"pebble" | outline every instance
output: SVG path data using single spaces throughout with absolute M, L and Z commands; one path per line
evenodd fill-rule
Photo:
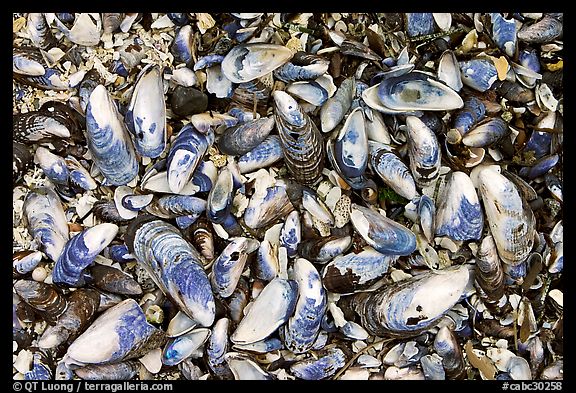
M 170 100 L 172 111 L 179 116 L 186 116 L 205 112 L 208 106 L 208 98 L 206 94 L 193 87 L 176 86 Z

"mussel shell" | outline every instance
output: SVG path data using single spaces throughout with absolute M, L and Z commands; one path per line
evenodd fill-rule
M 218 147 L 221 152 L 228 155 L 242 155 L 252 150 L 262 143 L 273 129 L 275 124 L 273 117 L 264 117 L 245 123 L 228 128 L 220 137 L 218 143 Z
M 510 130 L 507 123 L 500 118 L 490 118 L 481 122 L 471 129 L 463 136 L 462 141 L 463 144 L 470 147 L 485 147 L 493 145 L 509 134 Z
M 322 271 L 322 283 L 327 290 L 334 293 L 347 294 L 353 293 L 364 288 L 388 272 L 389 267 L 396 259 L 395 257 L 387 256 L 378 252 L 371 247 L 367 247 L 359 253 L 350 253 L 336 257 L 325 266 Z
M 232 238 L 220 255 L 216 258 L 212 267 L 211 283 L 215 293 L 222 297 L 229 297 L 234 291 L 243 271 L 249 254 L 255 251 L 260 245 L 257 240 L 243 237 Z
M 39 339 L 37 344 L 41 348 L 54 348 L 66 342 L 71 342 L 89 326 L 96 314 L 100 301 L 100 295 L 96 290 L 80 288 L 69 295 L 68 300 L 68 305 L 65 311 L 58 319 L 56 324 L 47 328 Z
M 479 188 L 491 233 L 494 238 L 500 258 L 507 264 L 517 265 L 523 262 L 529 254 L 534 243 L 535 218 L 531 208 L 521 196 L 514 184 L 500 173 L 490 169 L 483 169 L 478 173 Z
M 477 193 L 470 177 L 463 172 L 456 171 L 451 173 L 445 188 L 445 193 L 441 196 L 436 215 L 436 235 L 441 236 L 447 236 L 454 240 L 479 240 L 482 234 L 484 223 L 484 217 Z
M 280 91 L 275 91 L 273 95 L 275 107 L 274 115 L 284 154 L 284 160 L 289 170 L 299 183 L 307 185 L 314 184 L 321 176 L 324 163 L 325 150 L 322 136 L 315 124 L 291 96 L 284 92 Z
M 197 328 L 188 333 L 169 340 L 164 349 L 162 355 L 162 362 L 164 365 L 171 366 L 177 365 L 190 356 L 207 341 L 211 334 L 211 330 L 207 328 Z
M 300 242 L 297 249 L 298 251 L 298 255 L 313 262 L 324 263 L 342 254 L 348 250 L 352 244 L 352 238 L 348 236 L 339 237 L 341 236 L 332 235 L 330 236 L 307 240 Z
M 433 77 L 421 72 L 416 71 L 396 77 L 385 78 L 379 85 L 378 90 L 378 97 L 383 105 L 394 110 L 406 111 L 429 110 L 434 110 L 438 111 L 458 109 L 462 107 L 464 103 L 459 94 L 443 83 L 438 81 Z
M 55 192 L 48 188 L 40 188 L 30 192 L 26 197 L 23 207 L 23 213 L 26 218 L 28 230 L 33 238 L 40 242 L 40 250 L 44 252 L 52 261 L 57 261 L 60 256 L 69 237 L 69 231 L 65 214 L 59 198 Z
M 100 315 L 90 326 L 87 330 L 83 333 L 69 346 L 64 359 L 68 365 L 106 364 L 119 362 L 142 356 L 151 349 L 161 345 L 165 340 L 165 333 L 147 322 L 143 311 L 134 299 L 128 298 Z
M 286 248 L 288 257 L 292 257 L 296 255 L 298 248 L 302 236 L 301 229 L 300 214 L 296 209 L 286 216 L 286 219 L 281 230 L 279 241 L 281 246 Z
M 288 320 L 289 317 L 293 314 L 297 299 L 297 286 L 296 282 L 292 280 L 288 280 L 277 277 L 268 283 L 254 301 L 252 305 L 233 333 L 230 337 L 231 341 L 236 344 L 247 344 L 259 341 L 269 336 Z
M 174 226 L 150 216 L 138 216 L 130 225 L 125 236 L 125 241 L 129 249 L 136 258 L 138 263 L 142 265 L 163 293 L 191 318 L 203 326 L 209 326 L 213 323 L 215 316 L 215 305 L 213 295 L 208 278 L 202 266 L 201 256 L 182 236 L 180 232 Z
M 435 29 L 435 24 L 434 20 L 433 13 L 404 13 L 404 25 L 406 32 L 409 37 L 415 37 L 423 35 L 427 35 L 433 33 Z
M 129 130 L 134 134 L 134 145 L 138 153 L 143 156 L 154 158 L 158 157 L 162 153 L 166 146 L 166 109 L 161 71 L 159 66 L 151 64 L 143 68 L 136 82 L 126 116 L 125 121 Z
M 328 91 L 316 81 L 301 81 L 292 83 L 287 86 L 285 91 L 298 98 L 311 104 L 316 106 L 320 106 L 325 103 L 329 96 Z
M 449 50 L 445 50 L 442 54 L 439 60 L 437 74 L 439 80 L 443 82 L 455 91 L 459 92 L 462 89 L 463 85 L 460 75 L 458 62 L 455 55 L 453 51 Z
M 294 54 L 286 47 L 275 44 L 255 43 L 239 44 L 231 49 L 226 55 L 221 64 L 223 73 L 228 79 L 234 83 L 244 83 L 266 75 L 290 60 Z
M 486 112 L 486 108 L 483 102 L 475 97 L 471 97 L 464 102 L 464 106 L 461 110 L 457 111 L 455 115 L 453 124 L 455 128 L 459 131 L 461 135 L 465 135 L 474 125 L 484 118 Z
M 517 34 L 516 23 L 514 19 L 504 19 L 500 13 L 491 13 L 492 31 L 492 37 L 497 46 L 510 57 L 514 56 L 516 52 L 517 40 Z
M 91 94 L 86 110 L 86 133 L 88 146 L 95 164 L 111 185 L 125 185 L 137 176 L 139 167 L 133 145 L 122 122 L 117 108 L 111 96 L 103 85 L 98 85 Z
M 26 30 L 29 38 L 33 45 L 43 50 L 47 50 L 57 45 L 57 41 L 53 34 L 44 14 L 42 13 L 28 13 L 27 18 Z
M 531 24 L 526 24 L 518 31 L 517 36 L 518 40 L 527 43 L 537 43 L 541 44 L 551 42 L 562 35 L 563 31 L 563 23 L 557 19 L 549 15 L 544 15 L 544 17 L 535 23 Z
M 416 237 L 413 232 L 404 226 L 378 213 L 372 209 L 353 204 L 350 216 L 353 226 L 367 243 L 381 253 L 387 255 L 409 255 L 416 250 Z
M 18 142 L 28 144 L 32 144 L 38 142 L 54 142 L 60 139 L 70 138 L 72 134 L 70 128 L 60 120 L 49 114 L 39 111 L 33 111 L 22 114 L 13 115 L 13 139 Z M 65 143 L 62 140 L 60 144 Z
M 442 156 L 438 140 L 433 131 L 429 128 L 418 118 L 414 116 L 407 116 L 406 121 L 409 151 L 410 167 L 412 174 L 417 185 L 423 187 L 431 183 L 439 174 L 441 159 Z
M 116 363 L 108 364 L 86 365 L 86 366 L 75 369 L 74 372 L 77 376 L 83 380 L 118 380 L 122 381 L 129 380 L 136 376 L 141 366 L 141 363 L 135 360 L 128 360 L 128 361 Z
M 30 47 L 13 48 L 13 73 L 31 76 L 42 76 L 46 71 L 43 65 L 42 66 L 43 60 L 41 54 L 38 50 Z
M 452 330 L 451 330 L 446 326 L 441 327 L 436 336 L 434 342 L 434 348 L 437 354 L 442 357 L 442 362 L 448 378 L 453 379 L 462 378 L 464 373 L 464 361 L 462 351 L 459 343 Z
M 370 161 L 370 167 L 384 182 L 398 194 L 409 200 L 411 200 L 418 195 L 415 182 L 410 170 L 398 156 L 386 145 L 375 142 L 369 141 Z
M 334 129 L 341 121 L 350 108 L 356 89 L 356 83 L 355 78 L 351 77 L 344 80 L 340 85 L 334 95 L 327 100 L 322 106 L 320 110 L 320 119 L 322 132 L 328 132 Z
M 228 351 L 228 332 L 230 321 L 228 318 L 222 318 L 216 321 L 212 329 L 206 348 L 206 358 L 208 366 L 220 379 L 233 379 L 233 375 L 225 359 L 225 355 Z
M 287 348 L 294 353 L 303 353 L 308 351 L 313 345 L 321 326 L 321 321 L 325 312 L 327 303 L 326 296 L 319 273 L 312 263 L 303 258 L 297 258 L 293 267 L 292 278 L 298 283 L 298 298 L 293 316 L 289 318 L 284 330 L 284 342 Z
M 170 190 L 174 193 L 178 194 L 183 190 L 195 171 L 204 155 L 213 142 L 215 137 L 213 132 L 210 128 L 207 133 L 200 133 L 193 125 L 189 124 L 182 128 L 174 141 L 172 142 L 167 159 L 168 183 Z
M 253 229 L 265 227 L 280 218 L 284 216 L 294 209 L 294 208 L 288 197 L 285 187 L 279 185 L 266 188 L 264 192 L 257 190 L 251 198 L 244 213 L 244 220 L 247 226 Z
M 142 289 L 139 283 L 129 275 L 114 267 L 98 264 L 96 264 L 89 269 L 90 283 L 101 290 L 122 295 L 138 295 L 142 294 Z
M 472 60 L 462 61 L 459 62 L 462 80 L 465 85 L 477 91 L 483 92 L 491 88 L 494 83 L 497 79 L 497 69 L 491 60 L 482 58 L 477 58 Z
M 359 293 L 354 300 L 354 307 L 361 319 L 361 325 L 371 334 L 378 335 L 407 336 L 416 335 L 432 326 L 455 304 L 459 301 L 469 281 L 469 269 L 465 266 L 457 266 L 439 270 L 435 270 L 385 286 L 367 295 Z
M 363 175 L 367 165 L 368 159 L 368 140 L 366 132 L 364 113 L 361 108 L 355 108 L 348 116 L 344 124 L 340 130 L 334 142 L 333 149 L 335 161 L 340 172 L 345 176 L 349 178 L 355 178 Z
M 253 360 L 248 355 L 238 352 L 227 352 L 224 356 L 227 363 L 234 376 L 234 380 L 276 380 L 275 376 L 265 371 Z
M 299 379 L 310 380 L 319 380 L 327 378 L 333 375 L 341 368 L 345 365 L 346 360 L 346 356 L 342 350 L 336 346 L 332 348 L 328 348 L 320 352 L 317 358 L 308 358 L 295 363 L 290 366 L 290 372 Z
M 477 284 L 482 288 L 488 299 L 498 302 L 504 293 L 505 287 L 505 280 L 503 268 L 497 253 L 496 245 L 492 236 L 490 235 L 483 238 L 477 252 L 475 278 Z
M 19 280 L 14 285 L 15 292 L 21 297 L 24 302 L 30 306 L 37 312 L 41 314 L 44 319 L 50 324 L 54 324 L 57 320 L 65 311 L 68 305 L 67 299 L 60 293 L 50 285 L 42 282 L 38 282 L 30 280 Z
M 117 225 L 110 223 L 102 223 L 84 230 L 76 235 L 67 242 L 53 269 L 53 282 L 60 285 L 73 286 L 81 286 L 85 284 L 84 269 L 90 265 L 101 251 L 114 239 L 119 229 Z

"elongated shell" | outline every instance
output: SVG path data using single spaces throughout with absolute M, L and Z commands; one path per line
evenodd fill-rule
M 225 355 L 228 351 L 228 332 L 230 320 L 227 318 L 220 318 L 214 325 L 206 347 L 206 357 L 209 368 L 221 379 L 233 379 L 233 375 L 225 359 Z
M 387 255 L 409 255 L 416 250 L 416 237 L 412 231 L 400 224 L 378 213 L 372 209 L 353 204 L 351 210 L 350 218 L 354 227 L 367 243 L 381 253 Z
M 284 154 L 284 159 L 288 169 L 299 183 L 307 184 L 309 185 L 315 183 L 320 177 L 322 173 L 325 151 L 322 135 L 308 115 L 303 112 L 301 108 L 293 98 L 285 92 L 276 90 L 272 95 L 274 99 L 275 107 L 274 115 Z
M 125 185 L 137 176 L 139 167 L 132 143 L 122 122 L 118 110 L 109 93 L 103 85 L 98 85 L 91 94 L 86 110 L 86 137 L 89 149 L 92 154 L 93 161 L 100 171 L 112 185 Z
M 440 111 L 457 109 L 463 107 L 463 101 L 459 94 L 443 83 L 438 81 L 433 77 L 421 72 L 414 71 L 410 73 L 385 79 L 381 82 L 378 88 L 378 97 L 383 105 L 394 110 L 408 111 L 427 110 Z
M 484 147 L 489 146 L 499 141 L 510 132 L 508 125 L 505 121 L 500 118 L 492 118 L 483 121 L 470 130 L 463 136 L 462 141 L 463 144 L 470 147 Z
M 363 175 L 367 165 L 368 159 L 368 142 L 365 125 L 364 111 L 359 107 L 350 113 L 335 140 L 333 146 L 334 160 L 340 172 L 347 178 L 356 178 Z
M 56 262 L 53 272 L 53 282 L 70 286 L 81 286 L 85 284 L 85 279 L 83 275 L 84 269 L 90 265 L 96 257 L 114 238 L 118 231 L 118 226 L 110 223 L 102 223 L 84 230 L 69 240 L 66 244 L 61 255 Z
M 338 89 L 331 98 L 328 99 L 322 106 L 320 112 L 321 130 L 326 133 L 334 129 L 341 121 L 350 108 L 356 89 L 355 78 L 351 77 L 343 80 Z
M 204 134 L 200 132 L 190 124 L 183 127 L 172 144 L 167 158 L 168 180 L 169 187 L 172 192 L 177 194 L 181 192 L 192 177 L 202 158 L 214 141 L 214 132 L 210 129 Z
M 483 238 L 477 252 L 476 265 L 475 282 L 481 287 L 489 300 L 498 301 L 504 293 L 505 288 L 504 286 L 505 280 L 503 268 L 498 255 L 497 252 L 493 237 L 489 235 Z
M 354 307 L 361 319 L 361 325 L 371 334 L 383 336 L 387 335 L 400 336 L 407 336 L 416 335 L 432 326 L 455 304 L 459 301 L 469 281 L 469 269 L 465 266 L 458 266 L 429 272 L 385 286 L 378 290 L 367 295 L 358 294 L 354 300 Z
M 58 319 L 56 325 L 47 327 L 38 341 L 38 346 L 45 349 L 54 348 L 63 343 L 72 341 L 86 329 L 92 321 L 96 313 L 100 300 L 100 296 L 98 292 L 94 290 L 81 288 L 71 293 L 68 299 L 68 306 L 65 311 Z
M 30 280 L 19 280 L 13 285 L 16 292 L 22 299 L 22 300 L 36 311 L 41 314 L 44 319 L 50 324 L 54 324 L 57 320 L 65 311 L 68 305 L 67 299 L 50 285 L 42 282 L 38 282 Z
M 407 131 L 409 150 L 410 168 L 415 180 L 416 184 L 422 187 L 426 186 L 438 176 L 441 162 L 441 152 L 438 140 L 433 131 L 429 128 L 418 118 L 414 116 L 406 116 Z
M 459 70 L 459 65 L 454 52 L 450 50 L 445 50 L 442 54 L 439 60 L 438 69 L 437 71 L 438 79 L 443 82 L 455 91 L 458 92 L 462 89 L 463 85 Z
M 253 360 L 248 355 L 237 352 L 229 352 L 224 355 L 224 357 L 227 363 L 234 376 L 234 380 L 272 380 L 276 379 L 273 374 L 271 374 L 265 371 Z
M 319 352 L 318 357 L 309 358 L 290 365 L 290 372 L 298 378 L 306 380 L 319 380 L 327 378 L 333 375 L 341 368 L 345 365 L 346 357 L 344 353 L 340 348 L 332 347 Z
M 287 348 L 294 353 L 303 353 L 308 351 L 312 347 L 320 329 L 321 321 L 324 315 L 326 308 L 326 293 L 322 285 L 320 276 L 316 268 L 310 262 L 302 258 L 300 258 L 295 261 L 292 274 L 292 278 L 298 283 L 298 298 L 294 314 L 288 321 L 284 329 L 284 342 Z
M 130 224 L 125 237 L 126 244 L 139 263 L 143 266 L 159 288 L 184 312 L 191 318 L 203 326 L 209 326 L 213 323 L 215 316 L 215 303 L 208 278 L 202 266 L 201 257 L 197 251 L 186 241 L 175 227 L 167 223 L 149 216 L 143 216 L 137 218 Z
M 436 216 L 436 236 L 447 236 L 454 240 L 479 240 L 482 234 L 484 223 L 484 219 L 478 196 L 470 177 L 463 172 L 452 172 L 445 189 L 445 192 L 440 199 Z
M 461 61 L 459 63 L 462 80 L 465 85 L 477 91 L 483 92 L 491 88 L 494 83 L 497 79 L 497 70 L 494 64 L 491 60 L 482 58 L 471 59 L 473 60 Z
M 301 230 L 300 213 L 294 209 L 287 217 L 282 227 L 279 240 L 280 245 L 286 248 L 288 257 L 292 257 L 296 255 L 301 238 Z
M 261 168 L 267 167 L 281 160 L 284 156 L 280 139 L 278 135 L 269 135 L 260 144 L 238 158 L 238 165 L 242 174 L 251 172 Z
M 267 137 L 274 127 L 275 123 L 274 118 L 270 116 L 253 120 L 227 129 L 220 137 L 218 144 L 219 149 L 222 153 L 230 155 L 241 155 L 246 153 L 255 148 Z
M 307 240 L 300 243 L 298 247 L 298 254 L 302 257 L 314 262 L 325 263 L 333 258 L 346 252 L 352 243 L 352 238 L 349 236 L 344 236 L 342 237 L 333 235 L 330 236 Z
M 211 330 L 207 328 L 196 328 L 190 332 L 169 340 L 164 348 L 162 355 L 162 364 L 169 366 L 173 366 L 180 363 L 190 356 L 207 341 L 211 333 Z
M 387 273 L 390 266 L 396 259 L 396 257 L 387 256 L 375 250 L 371 247 L 367 247 L 359 253 L 350 253 L 336 257 L 323 268 L 322 275 L 322 283 L 327 290 L 334 293 L 349 294 L 353 293 L 357 290 L 362 289 Z
M 386 145 L 375 142 L 369 141 L 370 163 L 371 168 L 381 179 L 397 193 L 410 201 L 418 195 L 415 182 L 410 170 L 398 156 Z
M 256 43 L 239 44 L 228 52 L 221 63 L 222 71 L 227 78 L 234 83 L 244 83 L 266 75 L 290 60 L 293 54 L 291 50 L 283 46 L 274 44 Z
M 63 158 L 51 152 L 45 148 L 40 146 L 36 149 L 35 156 L 35 160 L 40 166 L 47 177 L 56 184 L 68 184 L 69 171 L 65 161 Z
M 129 360 L 127 361 L 118 363 L 106 364 L 88 365 L 74 370 L 74 373 L 83 380 L 112 380 L 125 381 L 134 378 L 137 374 L 142 364 L 135 360 Z
M 154 158 L 158 157 L 166 147 L 166 107 L 164 94 L 164 90 L 160 68 L 156 65 L 150 64 L 143 68 L 136 82 L 126 116 L 125 121 L 129 130 L 134 134 L 134 145 L 138 153 L 143 156 Z
M 222 297 L 229 297 L 234 291 L 243 271 L 249 254 L 255 251 L 260 246 L 257 240 L 244 237 L 238 237 L 232 239 L 224 249 L 220 255 L 215 260 L 212 268 L 211 283 L 216 293 Z
M 151 349 L 161 345 L 165 340 L 165 333 L 147 322 L 143 311 L 134 299 L 129 298 L 107 310 L 96 319 L 85 332 L 80 335 L 68 348 L 64 360 L 69 365 L 105 364 L 118 362 L 142 356 Z
M 434 341 L 434 348 L 438 354 L 442 357 L 442 362 L 448 378 L 453 379 L 457 379 L 463 377 L 464 369 L 464 361 L 461 347 L 457 339 L 452 331 L 447 326 L 443 326 L 438 332 Z
M 484 118 L 486 110 L 484 103 L 475 97 L 471 97 L 464 102 L 464 107 L 460 110 L 456 112 L 453 125 L 459 132 L 462 135 L 466 134 L 474 125 Z
M 19 182 L 30 165 L 33 161 L 33 156 L 25 145 L 21 143 L 13 141 L 12 149 L 13 155 L 13 184 Z
M 18 142 L 28 144 L 32 144 L 38 142 L 53 142 L 61 139 L 70 138 L 72 134 L 70 128 L 57 118 L 48 114 L 38 111 L 33 111 L 22 114 L 13 115 L 13 139 Z
M 479 188 L 491 233 L 498 249 L 498 253 L 503 262 L 512 265 L 517 265 L 523 262 L 529 254 L 534 243 L 535 218 L 531 208 L 521 196 L 514 184 L 504 176 L 493 170 L 487 168 L 481 170 L 478 175 Z
M 57 42 L 49 26 L 43 13 L 28 13 L 27 18 L 27 26 L 26 30 L 29 38 L 33 45 L 41 49 L 47 50 L 57 45 Z
M 528 43 L 547 43 L 552 41 L 561 36 L 563 32 L 563 23 L 559 20 L 548 14 L 543 16 L 540 20 L 532 24 L 526 24 L 518 31 L 517 36 L 518 40 Z
M 60 256 L 69 236 L 69 230 L 63 208 L 59 198 L 53 190 L 46 188 L 40 188 L 29 193 L 26 197 L 23 207 L 23 212 L 28 224 L 28 230 L 33 238 L 39 241 L 41 250 L 53 261 L 57 261 Z
M 100 264 L 96 264 L 89 269 L 90 283 L 101 290 L 122 295 L 138 295 L 142 294 L 142 289 L 139 283 L 128 274 L 114 267 Z
M 265 227 L 280 218 L 284 216 L 293 210 L 293 206 L 289 198 L 285 187 L 276 184 L 276 186 L 268 187 L 264 189 L 258 188 L 250 200 L 244 214 L 244 220 L 247 226 L 253 229 Z
M 492 31 L 492 37 L 497 46 L 510 57 L 513 57 L 516 52 L 517 40 L 517 36 L 516 23 L 514 19 L 504 19 L 500 13 L 491 13 Z
M 287 321 L 289 317 L 293 314 L 297 299 L 297 286 L 296 282 L 292 280 L 288 280 L 277 277 L 268 283 L 254 301 L 252 305 L 233 333 L 230 337 L 231 341 L 237 344 L 247 344 L 262 340 L 270 335 L 274 332 Z

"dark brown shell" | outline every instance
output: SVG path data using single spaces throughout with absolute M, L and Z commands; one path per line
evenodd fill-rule
M 99 264 L 96 264 L 90 268 L 91 284 L 102 290 L 117 294 L 126 295 L 138 295 L 142 294 L 142 289 L 138 282 L 132 278 L 132 277 L 118 269 L 113 267 Z
M 14 283 L 14 288 L 17 294 L 29 305 L 46 320 L 49 324 L 53 325 L 57 320 L 59 316 L 63 314 L 67 307 L 68 303 L 65 297 L 61 294 L 51 285 L 30 280 L 21 280 Z
M 84 331 L 89 326 L 97 312 L 100 301 L 100 295 L 96 290 L 80 288 L 71 293 L 68 299 L 68 307 L 58 320 L 55 326 L 50 327 L 45 330 L 39 341 L 40 346 L 44 345 L 47 347 L 54 347 L 65 342 L 70 343 Z M 46 345 L 46 339 L 52 339 L 50 343 Z
M 23 175 L 31 163 L 33 158 L 31 153 L 25 145 L 21 143 L 13 141 L 13 185 L 20 181 Z

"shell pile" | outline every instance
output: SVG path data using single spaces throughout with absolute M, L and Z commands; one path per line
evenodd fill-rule
M 563 13 L 30 13 L 13 15 L 13 374 L 15 379 L 226 379 L 447 379 L 496 380 L 563 379 Z

